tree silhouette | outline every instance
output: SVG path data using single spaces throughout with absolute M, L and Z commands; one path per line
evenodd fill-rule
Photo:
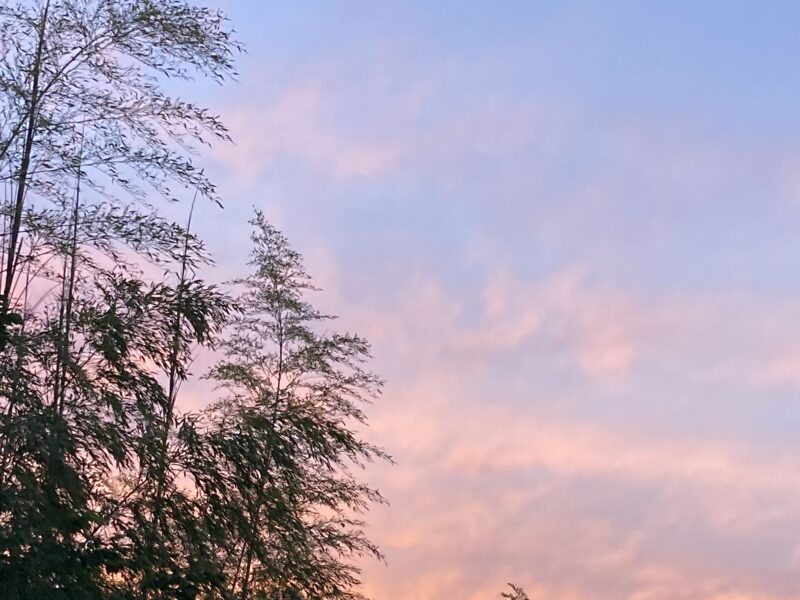
M 526 592 L 519 586 L 510 582 L 508 585 L 511 590 L 510 592 L 503 592 L 500 597 L 510 600 L 530 600 L 530 599 Z

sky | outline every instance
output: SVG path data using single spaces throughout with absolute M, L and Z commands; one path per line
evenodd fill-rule
M 306 1 L 218 0 L 246 46 L 237 82 L 223 87 L 200 83 L 191 93 L 223 116 L 236 143 L 214 147 L 202 160 L 218 184 L 226 208 L 201 207 L 196 220 L 223 273 L 241 274 L 248 249 L 247 220 L 254 205 L 288 236 L 323 291 L 312 300 L 340 316 L 336 326 L 365 335 L 374 345 L 373 367 L 387 381 L 383 398 L 370 409 L 369 438 L 385 446 L 398 464 L 370 466 L 365 475 L 391 502 L 369 513 L 369 533 L 386 554 L 386 563 L 364 562 L 364 591 L 381 600 L 495 599 L 507 581 L 517 581 L 536 600 L 784 600 L 800 598 L 800 73 L 800 4 L 792 2 L 680 1 Z

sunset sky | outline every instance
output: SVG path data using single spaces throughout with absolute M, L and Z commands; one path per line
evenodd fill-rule
M 236 143 L 214 147 L 203 160 L 219 185 L 226 209 L 199 207 L 199 228 L 226 275 L 242 274 L 248 248 L 246 220 L 255 204 L 287 235 L 324 291 L 312 300 L 340 316 L 337 327 L 361 333 L 373 342 L 375 370 L 387 380 L 384 397 L 370 410 L 369 438 L 386 446 L 398 465 L 370 467 L 366 475 L 392 502 L 368 514 L 370 533 L 386 554 L 388 564 L 366 563 L 364 590 L 379 600 L 472 600 L 496 598 L 507 581 L 519 582 L 535 600 L 784 600 L 800 598 L 800 65 L 800 3 L 715 1 L 306 1 L 220 0 L 247 48 L 237 82 L 220 88 L 204 83 L 190 93 L 224 116 Z

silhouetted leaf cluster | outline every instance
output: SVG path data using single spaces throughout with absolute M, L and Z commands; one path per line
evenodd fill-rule
M 359 336 L 326 332 L 329 317 L 314 310 L 306 295 L 314 289 L 298 255 L 260 213 L 255 216 L 251 275 L 231 285 L 239 298 L 196 277 L 197 269 L 210 260 L 189 226 L 173 223 L 158 211 L 159 202 L 179 200 L 185 188 L 219 202 L 214 186 L 192 160 L 196 147 L 228 137 L 223 124 L 206 109 L 163 92 L 163 79 L 203 76 L 222 81 L 234 75 L 233 58 L 240 49 L 221 14 L 180 0 L 32 0 L 0 5 L 0 180 L 5 190 L 0 211 L 0 595 L 12 599 L 290 599 L 359 598 L 353 556 L 381 554 L 364 533 L 360 515 L 382 496 L 356 479 L 355 471 L 368 460 L 389 458 L 359 436 L 364 404 L 380 394 L 381 381 L 366 369 L 370 346 Z M 198 348 L 220 348 L 221 360 L 208 375 L 223 395 L 195 413 L 181 410 L 178 398 Z

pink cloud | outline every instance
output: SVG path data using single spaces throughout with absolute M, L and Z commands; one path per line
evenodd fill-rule
M 224 111 L 223 117 L 230 130 L 235 144 L 219 146 L 216 152 L 218 158 L 236 174 L 237 180 L 251 184 L 274 167 L 280 159 L 298 160 L 311 165 L 317 170 L 336 179 L 378 176 L 391 168 L 400 157 L 401 149 L 395 142 L 354 135 L 331 121 L 326 113 L 326 107 L 330 101 L 323 86 L 314 82 L 304 82 L 282 91 L 277 97 L 265 98 L 255 90 L 250 90 L 257 98 L 259 104 L 238 103 Z
M 567 268 L 543 280 L 528 284 L 515 279 L 510 273 L 503 271 L 495 273 L 484 285 L 484 306 L 483 319 L 477 325 L 457 328 L 452 332 L 451 344 L 456 348 L 460 357 L 470 362 L 486 363 L 507 353 L 525 351 L 535 346 L 551 345 L 567 353 L 571 359 L 588 377 L 597 380 L 623 376 L 630 371 L 636 356 L 636 339 L 640 316 L 632 298 L 617 291 L 592 288 L 586 284 L 583 270 L 579 268 Z
M 652 390 L 642 387 L 641 372 L 664 364 L 695 364 L 685 378 L 710 390 L 747 372 L 753 386 L 773 385 L 756 375 L 769 369 L 774 356 L 762 351 L 798 332 L 759 323 L 751 317 L 768 306 L 776 324 L 783 322 L 788 305 L 775 298 L 723 294 L 654 298 L 591 282 L 584 268 L 566 268 L 538 281 L 523 281 L 511 271 L 496 271 L 481 288 L 479 318 L 464 319 L 477 294 L 464 298 L 434 278 L 419 276 L 388 306 L 360 306 L 353 323 L 375 341 L 379 362 L 393 369 L 386 397 L 373 411 L 371 435 L 395 453 L 400 465 L 370 474 L 394 503 L 373 520 L 372 530 L 389 554 L 389 569 L 367 566 L 368 579 L 383 598 L 493 597 L 507 579 L 526 583 L 534 598 L 610 600 L 622 597 L 661 600 L 706 598 L 764 600 L 795 598 L 788 578 L 793 554 L 776 548 L 778 573 L 772 583 L 753 570 L 732 568 L 701 543 L 752 545 L 765 535 L 800 521 L 800 478 L 798 454 L 724 435 L 704 436 L 625 421 L 596 422 L 569 409 L 578 396 L 585 403 L 604 390 L 635 390 L 641 403 L 653 403 Z M 559 353 L 587 377 L 562 389 L 537 383 L 541 370 L 526 374 L 534 404 L 528 404 L 525 390 L 491 385 L 496 365 L 531 351 L 535 356 Z M 593 491 L 633 490 L 627 505 L 644 519 L 632 528 L 625 515 L 597 507 L 580 495 L 583 484 Z M 692 523 L 699 547 L 686 546 L 684 559 L 660 545 Z M 637 490 L 647 490 L 659 500 L 653 507 L 635 506 Z M 726 331 L 754 343 L 730 345 L 722 333 Z

